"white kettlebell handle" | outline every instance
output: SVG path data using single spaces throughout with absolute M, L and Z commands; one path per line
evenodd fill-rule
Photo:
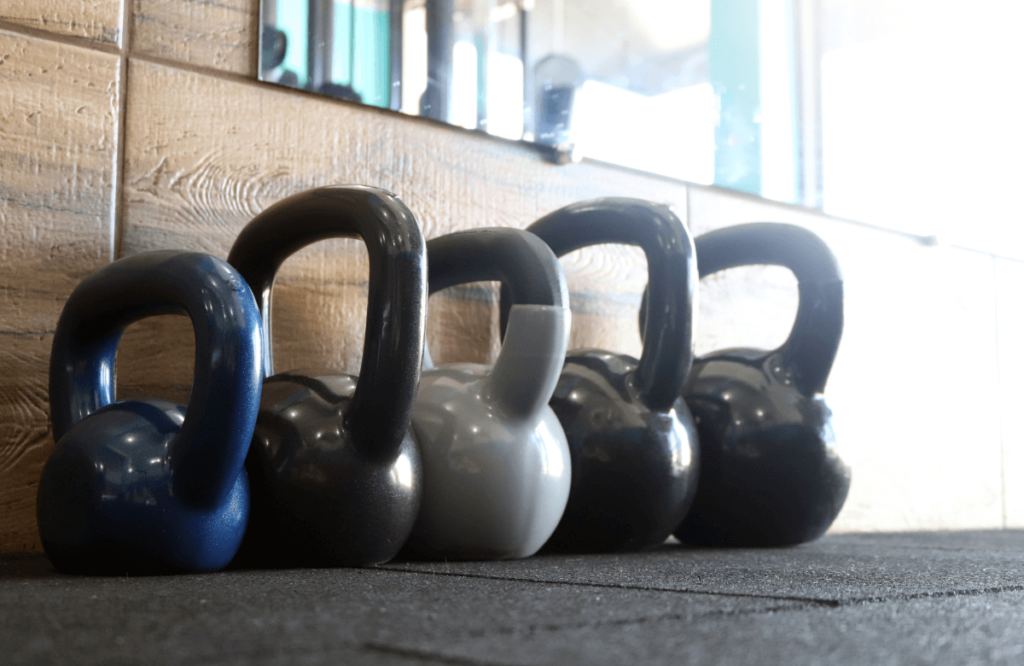
M 525 417 L 538 413 L 550 400 L 563 365 L 568 345 L 570 322 L 567 285 L 556 256 L 546 244 L 533 234 L 518 229 L 494 228 L 454 233 L 427 241 L 429 293 L 468 282 L 498 280 L 509 289 L 513 303 L 503 344 L 488 380 L 490 384 L 487 394 L 507 415 Z M 424 370 L 432 367 L 429 354 L 424 353 Z

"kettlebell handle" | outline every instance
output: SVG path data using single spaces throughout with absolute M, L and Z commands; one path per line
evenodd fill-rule
M 799 305 L 795 321 L 789 337 L 777 351 L 782 357 L 784 366 L 792 369 L 795 386 L 807 396 L 823 391 L 837 352 L 843 330 L 843 280 L 837 260 L 828 245 L 812 232 L 794 225 L 775 223 L 747 223 L 723 228 L 703 234 L 695 239 L 700 277 L 730 268 L 749 265 L 777 265 L 790 269 L 798 281 Z
M 427 276 L 425 243 L 413 213 L 394 195 L 378 188 L 359 186 L 332 186 L 309 190 L 279 201 L 255 217 L 238 236 L 227 258 L 254 290 L 262 316 L 264 340 L 264 371 L 267 377 L 273 375 L 271 324 L 271 293 L 277 271 L 288 257 L 307 245 L 330 238 L 359 237 L 366 243 L 369 257 L 369 287 L 363 357 L 355 391 L 345 421 L 356 442 L 370 442 L 374 450 L 385 455 L 401 445 L 410 419 L 419 378 L 424 335 Z
M 427 242 L 429 265 L 429 290 L 431 294 L 450 287 L 476 281 L 499 281 L 510 290 L 513 304 L 547 305 L 565 307 L 569 300 L 566 282 L 556 257 L 546 243 L 532 233 L 512 228 L 487 228 L 453 233 L 435 238 Z
M 50 402 L 54 439 L 59 441 L 76 423 L 115 401 L 116 349 L 127 326 L 148 317 L 170 313 L 190 316 L 195 334 L 195 373 L 185 419 L 167 451 L 177 494 L 201 506 L 219 504 L 228 496 L 244 463 L 256 419 L 262 383 L 262 346 L 259 313 L 250 289 L 240 275 L 224 261 L 205 254 L 175 251 L 157 251 L 138 254 L 110 263 L 83 280 L 72 293 L 64 307 L 55 332 L 49 370 Z M 210 482 L 197 485 L 189 479 L 206 478 Z
M 693 363 L 693 325 L 697 278 L 694 244 L 687 228 L 668 206 L 630 198 L 602 198 L 569 205 L 542 217 L 526 229 L 546 242 L 558 257 L 587 246 L 612 243 L 639 246 L 646 255 L 651 292 L 649 300 L 657 306 L 648 309 L 648 324 L 643 335 L 643 349 L 636 373 L 637 389 L 645 405 L 654 411 L 668 411 L 677 399 Z M 502 331 L 510 302 L 503 288 L 501 303 Z
M 449 234 L 427 241 L 430 293 L 468 282 L 499 280 L 511 295 L 512 306 L 517 308 L 512 331 L 504 338 L 501 350 L 489 377 L 491 398 L 505 406 L 507 412 L 524 416 L 532 414 L 547 404 L 561 370 L 568 342 L 568 289 L 556 256 L 542 240 L 529 232 L 508 228 L 489 228 Z

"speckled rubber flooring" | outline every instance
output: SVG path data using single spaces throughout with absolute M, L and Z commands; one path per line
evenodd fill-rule
M 642 554 L 542 557 L 499 563 L 394 563 L 371 569 L 236 570 L 204 575 L 137 577 L 72 577 L 54 573 L 45 557 L 0 558 L 0 664 L 462 664 L 466 665 L 529 664 L 872 664 L 1024 664 L 1024 531 L 1002 531 L 837 535 L 797 548 L 758 550 L 697 549 L 670 544 Z

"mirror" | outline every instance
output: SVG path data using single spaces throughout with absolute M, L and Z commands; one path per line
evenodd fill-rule
M 557 159 L 587 157 L 699 183 L 715 183 L 759 194 L 769 191 L 785 201 L 801 200 L 796 153 L 793 11 L 789 0 L 759 10 L 757 0 L 368 0 L 262 0 L 261 79 L 546 146 Z M 770 170 L 774 182 L 762 182 L 762 163 L 780 165 Z M 770 73 L 772 98 L 761 95 L 762 79 Z M 716 20 L 716 13 L 742 20 Z
M 1023 206 L 1013 194 L 1022 174 L 1015 157 L 1024 151 L 1024 136 L 1019 130 L 1016 69 L 1024 54 L 1016 29 L 1024 18 L 1024 4 L 1016 0 L 977 0 L 969 4 L 928 0 L 262 0 L 261 79 L 536 144 L 557 161 L 582 156 L 702 184 L 714 184 L 922 236 L 947 234 L 954 243 L 1024 255 L 1024 237 L 1009 239 L 999 220 L 1020 215 Z

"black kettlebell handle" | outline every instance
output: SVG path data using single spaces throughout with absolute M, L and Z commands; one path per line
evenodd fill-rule
M 547 305 L 565 307 L 569 300 L 567 286 L 556 257 L 548 245 L 532 233 L 512 228 L 486 228 L 449 234 L 427 241 L 429 285 L 430 294 L 456 285 L 480 281 L 499 281 L 510 290 L 513 304 Z
M 424 338 L 427 274 L 425 242 L 412 212 L 395 195 L 377 188 L 360 186 L 332 186 L 309 190 L 279 201 L 255 217 L 238 235 L 227 261 L 236 267 L 252 288 L 262 313 L 266 376 L 273 375 L 271 332 L 271 291 L 276 274 L 283 261 L 303 247 L 325 239 L 341 237 L 362 237 L 369 254 L 369 289 L 363 357 L 356 388 L 345 421 L 357 442 L 367 442 L 381 454 L 401 445 L 411 416 L 419 378 Z
M 642 353 L 636 373 L 637 389 L 645 404 L 652 410 L 668 411 L 677 399 L 693 363 L 693 311 L 698 281 L 693 240 L 684 224 L 667 206 L 631 198 L 602 198 L 569 205 L 540 218 L 526 229 L 538 236 L 560 257 L 574 250 L 593 245 L 612 243 L 640 246 L 646 256 L 651 290 L 650 301 L 657 306 L 648 309 Z M 511 304 L 510 295 L 503 286 L 501 302 L 501 321 L 503 332 Z
M 843 329 L 843 280 L 837 260 L 828 245 L 812 232 L 798 226 L 775 223 L 750 223 L 727 227 L 706 233 L 695 239 L 700 277 L 730 268 L 749 265 L 777 265 L 790 269 L 798 281 L 799 305 L 793 328 L 787 340 L 776 352 L 782 356 L 783 366 L 791 369 L 795 385 L 804 395 L 812 395 L 823 391 L 838 349 Z
M 206 254 L 175 251 L 157 251 L 138 254 L 110 263 L 83 280 L 71 294 L 61 314 L 54 337 L 49 370 L 51 419 L 55 441 L 59 441 L 76 423 L 115 401 L 116 351 L 125 329 L 132 323 L 148 317 L 167 314 L 189 315 L 195 332 L 195 366 L 193 384 L 184 421 L 167 454 L 175 482 L 175 492 L 198 505 L 219 504 L 231 490 L 246 455 L 256 415 L 263 377 L 257 309 L 250 290 L 238 273 L 222 260 Z

